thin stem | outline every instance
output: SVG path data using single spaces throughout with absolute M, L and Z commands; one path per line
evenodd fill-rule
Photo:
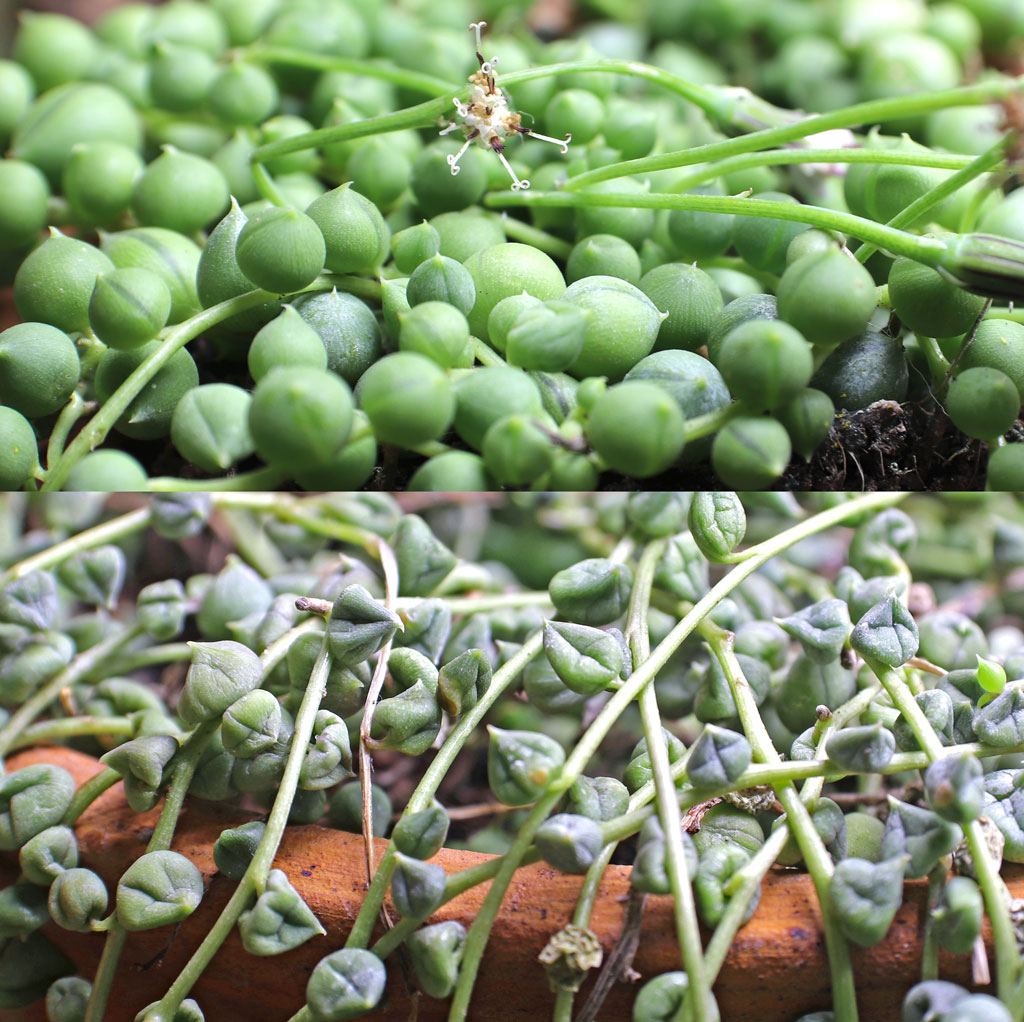
M 152 492 L 245 492 L 264 489 L 272 490 L 277 488 L 289 478 L 287 473 L 275 468 L 266 467 L 222 478 L 206 479 L 184 479 L 173 477 L 152 477 L 147 482 L 147 489 Z
M 757 852 L 736 874 L 736 878 L 742 878 L 739 888 L 731 896 L 706 950 L 704 962 L 708 984 L 713 986 L 721 969 L 733 940 L 741 925 L 747 908 L 764 876 L 781 853 L 789 835 L 789 827 L 784 819 Z
M 78 460 L 103 442 L 110 430 L 140 392 L 172 358 L 183 347 L 210 327 L 239 312 L 245 311 L 280 297 L 267 291 L 254 290 L 205 309 L 189 319 L 165 331 L 162 342 L 124 381 L 107 400 L 71 443 L 48 473 L 42 490 L 57 490 L 63 486 L 72 467 Z M 323 290 L 327 285 L 315 281 L 306 291 Z
M 325 632 L 318 656 L 314 665 L 295 719 L 293 735 L 285 766 L 263 836 L 245 873 L 219 917 L 161 999 L 145 1016 L 145 1022 L 172 1022 L 184 999 L 230 933 L 253 896 L 263 893 L 272 864 L 283 836 L 297 787 L 300 771 L 308 749 L 317 711 L 325 689 L 331 661 Z
M 567 241 L 506 214 L 502 218 L 502 225 L 507 237 L 516 241 L 526 243 L 558 259 L 566 260 L 574 247 Z
M 793 203 L 772 202 L 758 199 L 694 194 L 648 193 L 609 193 L 564 191 L 550 192 L 499 192 L 486 195 L 484 204 L 493 208 L 516 206 L 569 208 L 592 207 L 679 209 L 769 218 L 804 223 L 826 230 L 833 230 L 874 243 L 892 254 L 905 256 L 931 266 L 936 266 L 946 251 L 946 243 L 942 239 L 922 237 L 879 224 L 867 218 L 822 207 Z
M 1016 137 L 1017 132 L 1011 132 L 984 153 L 978 156 L 956 173 L 921 195 L 888 221 L 888 226 L 899 228 L 913 224 L 931 208 L 986 171 L 992 170 L 1004 162 L 1006 151 L 1012 137 Z M 877 250 L 875 246 L 869 244 L 860 246 L 855 254 L 855 258 L 863 264 Z
M 519 651 L 494 673 L 489 687 L 474 706 L 462 716 L 436 754 L 407 803 L 403 815 L 410 815 L 427 807 L 457 756 L 496 700 L 511 686 L 517 682 L 520 674 L 541 649 L 544 634 L 540 630 L 525 642 Z M 346 943 L 345 947 L 366 947 L 371 935 L 374 921 L 383 902 L 394 866 L 395 848 L 392 840 L 379 861 L 368 891 Z
M 816 163 L 827 164 L 850 164 L 861 163 L 920 166 L 941 169 L 959 170 L 970 165 L 975 158 L 970 156 L 920 151 L 887 150 L 848 147 L 831 149 L 817 148 L 798 148 L 774 149 L 751 153 L 745 153 L 724 159 L 697 170 L 674 183 L 668 190 L 672 192 L 683 192 L 709 181 L 754 167 Z
M 291 208 L 292 205 L 279 189 L 276 183 L 264 164 L 259 162 L 253 162 L 250 168 L 255 184 L 261 195 L 273 205 L 280 208 Z
M 475 337 L 470 338 L 476 360 L 485 366 L 496 367 L 507 367 L 507 363 L 504 358 L 486 343 L 482 340 Z
M 825 937 L 826 949 L 829 962 L 836 1022 L 857 1022 L 856 994 L 849 948 L 838 924 L 829 896 L 834 865 L 796 788 L 790 782 L 775 787 L 776 794 L 785 811 L 788 827 L 797 843 L 816 889 Z M 732 649 L 732 636 L 706 620 L 701 626 L 701 632 L 726 675 L 743 729 L 750 743 L 755 759 L 762 762 L 779 763 L 779 757 L 758 711 L 752 692 Z
M 921 980 L 925 981 L 938 979 L 939 971 L 939 943 L 934 919 L 932 913 L 938 904 L 945 884 L 948 871 L 948 860 L 940 861 L 928 874 L 928 891 L 922 948 Z
M 712 587 L 676 625 L 648 658 L 607 702 L 567 758 L 560 771 L 524 822 L 470 929 L 449 1017 L 450 1022 L 458 1022 L 465 1017 L 472 989 L 489 932 L 520 856 L 524 853 L 537 829 L 560 798 L 580 775 L 619 716 L 653 679 L 680 645 L 717 604 L 760 566 L 798 541 L 865 511 L 889 506 L 904 498 L 900 492 L 868 495 L 850 500 L 839 506 L 817 514 L 757 545 L 748 558 Z M 856 1016 L 844 1016 L 840 1022 Z
M 736 155 L 771 148 L 830 129 L 846 128 L 924 113 L 955 106 L 969 106 L 999 101 L 1018 91 L 1021 84 L 1016 80 L 1005 80 L 899 97 L 869 101 L 725 140 L 681 150 L 611 164 L 576 175 L 565 183 L 565 189 L 574 191 L 602 181 L 638 174 L 715 161 Z
M 681 952 L 683 966 L 689 978 L 689 989 L 698 995 L 691 997 L 690 1009 L 696 1022 L 704 1022 L 708 1017 L 708 1004 L 704 993 L 707 988 L 703 952 L 695 906 L 686 864 L 682 835 L 682 823 L 666 745 L 662 737 L 662 725 L 654 685 L 647 685 L 640 695 L 640 712 L 651 761 L 658 811 L 666 842 L 668 875 L 674 903 L 677 938 Z M 650 655 L 648 615 L 655 571 L 666 546 L 665 540 L 649 544 L 642 553 L 637 566 L 630 604 L 626 633 L 636 670 Z
M 408 89 L 435 95 L 446 95 L 462 87 L 441 79 L 392 64 L 374 60 L 363 60 L 313 53 L 308 51 L 264 45 L 255 45 L 244 50 L 246 60 L 303 68 L 325 72 L 332 71 L 347 72 L 394 83 Z
M 178 751 L 171 780 L 158 821 L 147 845 L 146 853 L 169 850 L 187 791 L 204 748 L 220 721 L 215 719 L 199 725 Z M 104 949 L 90 995 L 84 1022 L 100 1022 L 104 1017 L 111 987 L 115 977 L 118 961 L 127 937 L 127 931 L 114 914 L 111 918 Z
M 145 506 L 78 533 L 39 552 L 19 562 L 0 574 L 0 588 L 34 571 L 50 569 L 74 554 L 108 543 L 114 543 L 143 528 L 149 523 L 151 511 Z
M 92 778 L 81 785 L 72 800 L 61 821 L 63 825 L 71 827 L 75 824 L 84 811 L 102 794 L 122 779 L 122 775 L 117 771 L 108 767 L 103 769 Z
M 47 446 L 46 459 L 47 466 L 53 466 L 59 458 L 69 435 L 74 426 L 83 415 L 97 407 L 96 402 L 86 402 L 76 390 L 71 396 L 62 410 L 50 435 Z
M 134 733 L 135 725 L 126 717 L 81 716 L 42 721 L 25 728 L 10 745 L 10 751 L 39 744 L 53 743 L 71 737 L 94 736 L 120 736 L 129 737 Z
M 0 757 L 4 757 L 25 728 L 59 696 L 62 689 L 72 685 L 106 659 L 116 650 L 143 632 L 141 626 L 135 625 L 105 639 L 76 656 L 71 663 L 29 697 L 10 717 L 0 731 Z
M 137 650 L 126 650 L 121 654 L 100 665 L 84 679 L 88 681 L 130 673 L 141 668 L 189 660 L 192 653 L 191 647 L 186 642 L 161 644 Z
M 1002 1000 L 1016 1011 L 1015 1022 L 1020 1022 L 1023 1007 L 1012 1003 L 1011 998 L 1022 973 L 1022 965 L 1009 914 L 1005 887 L 989 850 L 979 821 L 975 820 L 964 826 L 964 835 L 975 866 L 976 876 L 982 891 L 993 932 L 998 993 Z M 949 754 L 950 750 L 944 748 L 936 732 L 899 673 L 876 661 L 866 659 L 867 666 L 878 678 L 910 726 L 929 763 Z

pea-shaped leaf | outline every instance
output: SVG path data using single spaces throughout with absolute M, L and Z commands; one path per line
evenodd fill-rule
M 925 793 L 929 806 L 941 817 L 952 822 L 967 825 L 981 814 L 984 798 L 983 768 L 974 755 L 965 754 L 941 758 L 930 764 L 925 773 Z
M 548 660 L 563 683 L 572 691 L 589 696 L 602 691 L 620 676 L 624 660 L 622 647 L 613 635 L 594 627 L 561 622 L 548 622 L 544 629 L 544 649 Z
M 370 951 L 356 948 L 347 948 L 335 952 L 322 959 L 314 969 L 306 988 L 307 1005 L 314 1022 L 344 1022 L 369 1012 L 377 1006 L 383 996 L 386 982 L 386 970 L 383 962 Z
M 743 540 L 746 529 L 746 518 L 742 504 L 736 493 L 725 491 L 701 491 L 695 493 L 689 509 L 688 520 L 690 532 L 699 549 L 711 563 L 723 563 L 729 560 L 736 546 Z
M 66 870 L 78 865 L 78 850 L 76 836 L 71 828 L 63 825 L 57 825 L 46 829 L 37 834 L 22 846 L 19 852 L 19 865 L 26 879 L 33 883 L 48 887 L 56 877 Z
M 609 624 L 625 613 L 633 581 L 632 571 L 627 565 L 606 559 L 592 557 L 554 574 L 549 585 L 549 593 L 553 603 L 561 616 L 573 622 L 596 626 Z
M 546 787 L 549 781 L 564 762 L 565 754 L 561 744 L 542 732 L 503 730 L 489 725 L 488 776 L 491 790 L 502 804 L 513 806 L 526 805 L 536 800 Z
M 624 783 L 615 778 L 603 776 L 592 778 L 585 776 L 579 776 L 567 793 L 565 808 L 567 812 L 584 816 L 599 822 L 612 820 L 628 811 L 629 791 Z
M 687 764 L 687 775 L 697 793 L 727 787 L 741 775 L 751 763 L 751 747 L 744 735 L 708 723 L 692 748 Z
M 348 728 L 342 718 L 326 710 L 319 710 L 316 714 L 311 742 L 302 765 L 299 781 L 300 787 L 307 790 L 320 790 L 330 787 L 352 776 L 352 754 Z
M 838 662 L 818 664 L 801 652 L 791 664 L 776 688 L 773 697 L 775 708 L 783 724 L 797 734 L 814 723 L 816 706 L 823 705 L 833 710 L 853 696 L 856 690 L 856 679 L 853 673 Z
M 47 905 L 47 892 L 38 886 L 27 882 L 17 882 L 0 889 L 0 940 L 14 937 L 23 938 L 43 926 L 50 918 Z
M 54 981 L 47 990 L 45 1004 L 47 1022 L 83 1022 L 88 1004 L 93 985 L 87 980 L 78 976 L 66 976 Z
M 277 698 L 265 689 L 256 689 L 242 696 L 228 707 L 223 714 L 221 725 L 221 734 L 225 749 L 235 757 L 244 759 L 253 757 L 272 748 L 279 736 L 282 720 L 282 707 Z
M 632 1022 L 675 1022 L 692 1016 L 689 1006 L 689 985 L 687 973 L 681 971 L 662 973 L 648 981 L 639 991 L 633 1005 Z M 704 993 L 708 1005 L 707 1018 L 718 1018 L 719 1014 L 712 992 L 709 990 Z
M 397 695 L 380 701 L 374 709 L 371 731 L 372 746 L 376 748 L 390 748 L 411 755 L 419 755 L 429 749 L 440 730 L 441 714 L 436 696 L 420 681 Z
M 969 992 L 957 984 L 940 980 L 931 980 L 918 983 L 908 991 L 902 1006 L 902 1022 L 929 1022 L 940 1019 L 944 1021 L 948 1013 L 959 1003 L 969 996 Z
M 917 625 L 907 609 L 893 593 L 876 604 L 861 617 L 851 633 L 850 642 L 853 649 L 866 659 L 876 661 L 890 668 L 899 667 L 916 654 L 918 649 L 918 632 Z
M 977 712 L 974 717 L 974 730 L 979 740 L 986 744 L 999 747 L 1012 746 L 1024 741 L 1024 682 L 1014 682 L 1009 685 L 989 703 Z
M 489 687 L 492 676 L 491 661 L 482 649 L 471 648 L 448 661 L 440 670 L 438 676 L 437 699 L 442 709 L 455 717 L 472 708 Z
M 424 599 L 413 606 L 398 613 L 404 625 L 404 631 L 399 633 L 394 640 L 396 645 L 412 648 L 422 653 L 435 663 L 439 661 L 451 631 L 452 623 L 452 612 L 447 602 L 439 599 Z
M 403 918 L 426 918 L 442 903 L 447 879 L 446 872 L 442 866 L 396 852 L 396 865 L 391 884 L 391 895 L 396 909 Z
M 234 828 L 223 830 L 213 845 L 214 862 L 219 871 L 236 882 L 241 880 L 247 869 L 267 828 L 263 821 L 253 820 Z
M 551 817 L 542 824 L 534 837 L 537 848 L 543 859 L 549 864 L 565 873 L 576 874 L 586 873 L 605 844 L 600 825 L 588 817 L 566 813 L 561 813 Z
M 102 918 L 107 910 L 108 896 L 105 884 L 97 874 L 85 868 L 75 867 L 62 872 L 53 882 L 48 893 L 48 906 L 50 914 L 55 923 L 63 928 L 78 932 L 89 932 L 91 923 Z
M 177 740 L 169 735 L 155 735 L 133 739 L 101 756 L 101 762 L 119 772 L 124 780 L 125 793 L 129 806 L 137 812 L 144 812 L 154 807 L 162 795 L 167 769 L 179 747 Z
M 950 696 L 946 691 L 938 689 L 928 689 L 915 695 L 915 700 L 943 745 L 951 745 L 953 738 L 955 717 L 953 704 Z M 918 751 L 920 744 L 908 720 L 901 714 L 894 723 L 892 730 L 898 747 L 904 751 Z
M 194 726 L 204 721 L 219 717 L 242 695 L 259 687 L 262 679 L 262 665 L 258 656 L 251 650 L 232 639 L 215 642 L 190 642 L 192 659 L 178 706 L 178 714 L 186 724 Z
M 161 641 L 167 641 L 181 634 L 187 611 L 186 596 L 183 584 L 178 579 L 169 579 L 148 585 L 141 590 L 137 598 L 136 609 L 139 622 L 149 637 Z
M 56 621 L 58 609 L 57 589 L 53 574 L 43 571 L 33 571 L 9 583 L 0 592 L 0 621 L 24 626 L 32 630 L 44 630 L 52 627 Z
M 819 663 L 827 663 L 837 659 L 852 628 L 847 603 L 835 598 L 829 598 L 815 603 L 787 617 L 779 619 L 777 623 L 790 635 L 798 640 L 807 656 Z
M 683 532 L 669 539 L 655 572 L 654 586 L 667 591 L 681 600 L 695 602 L 706 593 L 709 587 L 708 563 L 690 532 Z
M 904 803 L 889 797 L 890 812 L 883 831 L 882 846 L 882 859 L 894 859 L 907 855 L 906 875 L 912 878 L 925 876 L 942 857 L 952 852 L 962 839 L 962 832 L 959 826 L 945 821 L 930 810 Z
M 350 667 L 366 660 L 383 647 L 401 626 L 401 622 L 397 615 L 390 611 L 359 584 L 349 586 L 339 594 L 333 605 L 327 627 L 328 639 L 332 656 L 338 664 Z
M 904 512 L 896 508 L 888 508 L 867 519 L 857 527 L 850 545 L 848 557 L 850 565 L 866 577 L 899 574 L 903 566 L 903 558 L 912 550 L 917 538 L 917 529 L 912 519 Z
M 406 515 L 399 522 L 391 541 L 399 569 L 399 594 L 405 596 L 428 596 L 447 576 L 457 564 L 457 557 L 437 538 L 424 520 L 417 515 Z
M 954 876 L 947 882 L 938 905 L 932 912 L 935 931 L 942 946 L 953 953 L 966 954 L 970 952 L 981 930 L 984 911 L 984 902 L 977 884 L 971 878 L 964 876 Z
M 429 859 L 443 847 L 449 829 L 449 816 L 439 802 L 434 801 L 430 807 L 411 814 L 407 813 L 395 824 L 392 835 L 396 848 L 405 855 L 419 859 Z
M 880 771 L 888 764 L 895 752 L 895 739 L 892 733 L 880 723 L 844 728 L 829 738 L 825 749 L 827 757 L 844 770 L 851 772 L 871 773 Z
M 346 717 L 356 712 L 363 706 L 370 682 L 371 675 L 366 663 L 357 664 L 351 667 L 344 667 L 332 661 L 328 675 L 324 697 L 321 703 L 322 708 Z M 302 635 L 290 646 L 286 659 L 290 687 L 286 703 L 293 711 L 297 710 L 309 681 L 322 641 L 321 636 L 316 634 Z
M 388 659 L 388 674 L 398 689 L 403 690 L 412 686 L 418 681 L 422 681 L 427 688 L 436 693 L 437 689 L 438 671 L 430 659 L 418 651 L 404 647 L 393 648 Z
M 115 606 L 123 584 L 125 575 L 125 557 L 121 548 L 111 545 L 106 545 L 76 553 L 61 563 L 57 572 L 60 582 L 82 602 L 111 610 Z
M 976 993 L 967 996 L 958 1002 L 943 1018 L 943 1022 L 1012 1022 L 1012 1016 L 1009 1009 L 1004 1002 L 992 995 L 981 993 Z
M 151 523 L 157 533 L 167 539 L 178 540 L 197 535 L 203 530 L 213 506 L 211 494 L 207 492 L 154 493 L 150 501 Z
M 731 895 L 730 882 L 751 858 L 747 850 L 736 844 L 722 844 L 712 848 L 701 859 L 693 880 L 694 896 L 702 920 L 707 927 L 717 926 L 729 902 Z M 760 886 L 744 912 L 743 922 L 748 921 L 756 909 L 760 896 Z
M 60 977 L 72 974 L 75 969 L 74 964 L 49 940 L 38 930 L 23 940 L 7 940 L 0 949 L 0 996 L 5 1006 L 14 1009 L 25 1007 L 43 998 L 49 985 Z
M 760 824 L 754 816 L 734 805 L 724 802 L 712 807 L 703 817 L 700 829 L 694 834 L 693 841 L 698 852 L 703 857 L 712 846 L 729 842 L 739 844 L 754 855 L 765 842 L 764 833 Z
M 445 998 L 451 994 L 456 982 L 466 937 L 466 928 L 456 920 L 449 920 L 418 929 L 407 939 L 406 944 L 417 979 L 424 992 L 430 997 Z
M 297 947 L 312 937 L 326 933 L 316 916 L 294 889 L 283 870 L 271 869 L 267 879 L 266 888 L 252 908 L 243 912 L 239 919 L 239 929 L 244 947 L 249 953 L 262 956 L 279 954 Z
M 902 902 L 905 856 L 896 856 L 876 863 L 856 858 L 845 858 L 837 864 L 829 888 L 829 898 L 842 932 L 852 941 L 863 947 L 873 946 L 883 938 Z
M 890 592 L 900 596 L 906 591 L 907 581 L 905 576 L 883 575 L 870 578 L 866 580 L 852 567 L 845 565 L 837 575 L 834 588 L 837 597 L 847 603 L 852 621 L 855 625 L 879 600 L 885 598 Z
M 1003 769 L 991 772 L 983 776 L 985 790 L 983 812 L 995 825 L 1005 840 L 1003 858 L 1008 861 L 1024 862 L 1024 770 Z
M 633 792 L 652 779 L 653 771 L 646 738 L 639 741 L 632 751 L 629 762 L 624 772 L 624 781 L 629 791 Z M 681 740 L 662 727 L 662 737 L 666 745 L 670 764 L 676 762 L 685 752 L 685 747 Z
M 177 1009 L 170 1022 L 205 1022 L 205 1016 L 197 1001 L 191 998 L 185 998 Z M 147 1016 L 160 1002 L 153 1002 L 136 1015 L 135 1022 L 145 1022 Z
M 637 850 L 630 879 L 631 886 L 635 889 L 654 894 L 671 894 L 671 886 L 668 874 L 667 843 L 660 821 L 656 815 L 651 815 L 644 823 L 638 836 Z M 688 875 L 692 877 L 696 872 L 699 860 L 697 847 L 692 837 L 684 830 L 682 834 L 684 858 Z
M 41 831 L 60 823 L 74 795 L 75 783 L 70 773 L 62 768 L 46 764 L 38 764 L 16 770 L 0 778 L 0 849 L 11 851 L 16 850 Z
M 183 855 L 169 850 L 159 850 L 144 854 L 129 866 L 118 883 L 116 899 L 117 920 L 129 931 L 146 930 L 178 922 L 188 917 L 200 903 L 203 893 L 203 877 L 194 863 Z

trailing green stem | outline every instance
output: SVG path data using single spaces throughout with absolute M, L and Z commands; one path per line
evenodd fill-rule
M 1002 100 L 1018 91 L 1021 87 L 1018 80 L 1003 80 L 907 96 L 867 101 L 737 137 L 680 150 L 606 165 L 572 177 L 565 184 L 566 190 L 577 190 L 602 181 L 638 174 L 715 161 L 740 154 L 771 148 L 830 129 L 847 128 L 925 113 L 949 107 L 978 105 Z
M 220 721 L 216 720 L 205 722 L 196 728 L 178 751 L 171 779 L 158 820 L 146 848 L 146 853 L 169 850 L 186 794 L 203 750 Z M 84 1022 L 102 1022 L 116 972 L 118 961 L 126 940 L 127 932 L 114 913 L 110 918 L 104 950 L 91 990 Z
M 62 824 L 71 827 L 75 824 L 84 811 L 102 794 L 121 780 L 122 776 L 118 771 L 105 767 L 89 780 L 80 785 L 62 819 Z
M 800 850 L 817 892 L 829 963 L 836 1022 L 857 1022 L 856 994 L 849 948 L 836 919 L 829 896 L 834 865 L 801 798 L 791 781 L 775 787 L 776 795 L 786 813 L 787 824 Z M 743 729 L 750 743 L 756 761 L 775 763 L 781 762 L 758 711 L 752 692 L 733 651 L 731 634 L 720 629 L 708 620 L 701 624 L 701 632 L 721 666 L 729 684 Z
M 826 164 L 851 164 L 862 163 L 919 166 L 939 169 L 958 170 L 970 166 L 976 159 L 970 156 L 922 151 L 891 150 L 846 147 L 833 149 L 815 148 L 797 148 L 773 149 L 730 157 L 701 168 L 675 182 L 667 189 L 671 192 L 684 192 L 706 182 L 755 167 L 817 163 Z
M 1022 965 L 1008 910 L 1006 890 L 987 846 L 980 822 L 975 820 L 964 826 L 964 835 L 975 866 L 975 873 L 982 892 L 993 933 L 997 987 L 1000 997 L 1010 1008 L 1016 1022 L 1024 1016 L 1024 1005 L 1014 1002 L 1013 995 L 1022 976 Z M 876 661 L 866 659 L 867 666 L 880 681 L 908 724 L 930 763 L 950 753 L 942 744 L 937 734 L 900 674 Z
M 172 1022 L 182 1002 L 231 931 L 252 897 L 263 893 L 272 864 L 283 836 L 295 794 L 302 765 L 307 753 L 317 711 L 324 693 L 331 662 L 325 631 L 320 651 L 312 670 L 296 715 L 289 753 L 264 833 L 246 871 L 221 914 L 159 1002 L 145 1015 L 145 1022 Z
M 682 823 L 666 745 L 662 738 L 662 725 L 654 685 L 647 685 L 640 694 L 640 711 L 651 764 L 659 817 L 666 838 L 667 870 L 673 898 L 677 937 L 681 953 L 683 967 L 690 980 L 689 990 L 697 994 L 691 998 L 690 1009 L 696 1022 L 704 1022 L 708 1017 L 708 1004 L 704 994 L 707 989 L 703 952 L 693 894 L 687 870 L 682 835 Z M 666 546 L 665 540 L 648 543 L 638 562 L 631 596 L 626 633 L 633 659 L 634 670 L 640 667 L 650 655 L 648 615 L 655 571 Z
M 71 737 L 94 736 L 114 736 L 131 737 L 135 729 L 133 722 L 127 717 L 79 716 L 42 721 L 26 727 L 16 739 L 9 746 L 10 751 L 35 745 L 52 743 Z
M 46 455 L 46 463 L 48 467 L 52 467 L 60 457 L 71 430 L 83 415 L 96 407 L 95 402 L 86 402 L 76 390 L 69 398 L 67 403 L 61 411 L 48 440 Z
M 18 562 L 0 575 L 0 588 L 34 571 L 47 570 L 59 564 L 70 556 L 101 545 L 118 541 L 145 527 L 150 522 L 151 512 L 148 507 L 135 510 L 78 533 Z
M 920 196 L 889 220 L 887 226 L 899 228 L 913 224 L 930 209 L 985 172 L 995 169 L 1005 161 L 1005 155 L 1009 141 L 1009 136 L 1003 138 L 983 153 L 972 160 L 955 173 Z M 863 264 L 878 249 L 870 243 L 859 247 L 855 253 L 855 258 Z
M 569 208 L 594 207 L 677 209 L 760 217 L 804 223 L 826 230 L 833 230 L 874 243 L 892 254 L 904 256 L 935 267 L 946 252 L 947 245 L 940 239 L 919 236 L 880 224 L 870 219 L 839 211 L 810 205 L 766 201 L 758 199 L 694 194 L 648 193 L 612 193 L 562 191 L 549 192 L 502 192 L 486 195 L 484 204 L 493 208 L 516 206 Z
M 237 313 L 256 307 L 281 296 L 261 290 L 254 290 L 204 309 L 189 319 L 164 331 L 161 344 L 118 387 L 66 449 L 55 465 L 50 466 L 42 490 L 57 490 L 63 486 L 73 465 L 81 458 L 103 442 L 110 430 L 141 391 L 171 359 L 182 348 L 209 328 Z M 317 281 L 304 291 L 324 290 L 328 285 Z
M 560 798 L 581 774 L 620 715 L 655 677 L 682 643 L 719 602 L 760 566 L 798 541 L 865 511 L 879 509 L 899 502 L 905 495 L 898 493 L 864 495 L 822 512 L 759 544 L 747 559 L 735 567 L 695 604 L 691 612 L 675 625 L 650 656 L 609 699 L 567 758 L 560 771 L 524 822 L 469 931 L 449 1017 L 450 1022 L 458 1022 L 465 1017 L 472 989 L 489 932 L 518 861 L 529 845 L 537 829 Z
M 509 687 L 517 682 L 520 674 L 541 649 L 544 633 L 537 632 L 527 640 L 517 652 L 494 673 L 489 687 L 474 706 L 462 716 L 440 748 L 407 802 L 403 815 L 410 815 L 428 807 L 437 790 L 455 759 L 493 704 Z M 395 848 L 392 840 L 378 863 L 371 883 L 346 942 L 346 947 L 366 947 L 372 934 L 373 925 L 383 903 L 395 864 Z
M 61 671 L 32 694 L 10 717 L 0 730 L 0 757 L 4 757 L 25 728 L 56 699 L 64 688 L 71 686 L 105 660 L 115 651 L 143 632 L 141 626 L 135 625 L 105 639 L 79 654 Z

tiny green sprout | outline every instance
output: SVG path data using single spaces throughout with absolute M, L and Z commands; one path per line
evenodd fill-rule
M 459 160 L 474 142 L 482 148 L 491 148 L 512 178 L 512 192 L 530 188 L 530 182 L 517 176 L 504 154 L 505 140 L 519 134 L 550 142 L 559 146 L 564 156 L 572 137 L 568 132 L 564 141 L 537 132 L 521 124 L 521 115 L 508 109 L 508 100 L 496 82 L 497 76 L 494 68 L 498 57 L 485 61 L 482 51 L 481 33 L 487 22 L 470 23 L 469 30 L 475 33 L 476 55 L 481 69 L 468 77 L 473 89 L 468 103 L 464 103 L 454 96 L 453 100 L 460 122 L 450 122 L 439 134 L 445 135 L 461 127 L 465 134 L 465 142 L 457 153 L 448 155 L 447 160 L 453 176 L 459 173 Z
M 979 709 L 991 702 L 1002 692 L 1005 687 L 1007 679 L 1003 666 L 995 662 L 975 655 L 978 662 L 977 675 L 979 685 L 986 691 L 979 699 L 978 705 Z

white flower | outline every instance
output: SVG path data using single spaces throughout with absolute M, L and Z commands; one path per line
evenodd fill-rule
M 459 173 L 459 160 L 472 144 L 492 150 L 498 157 L 512 179 L 512 191 L 530 188 L 529 180 L 518 178 L 504 154 L 505 140 L 516 135 L 522 135 L 550 142 L 560 146 L 562 154 L 566 154 L 571 137 L 568 133 L 564 141 L 544 135 L 522 125 L 520 115 L 509 109 L 507 99 L 496 83 L 497 75 L 495 69 L 498 57 L 485 62 L 482 52 L 481 31 L 487 22 L 477 22 L 469 26 L 476 39 L 476 54 L 481 68 L 468 78 L 473 87 L 468 103 L 463 103 L 456 96 L 453 100 L 459 121 L 450 123 L 439 133 L 444 135 L 461 128 L 465 134 L 465 141 L 458 153 L 446 157 L 453 176 Z

